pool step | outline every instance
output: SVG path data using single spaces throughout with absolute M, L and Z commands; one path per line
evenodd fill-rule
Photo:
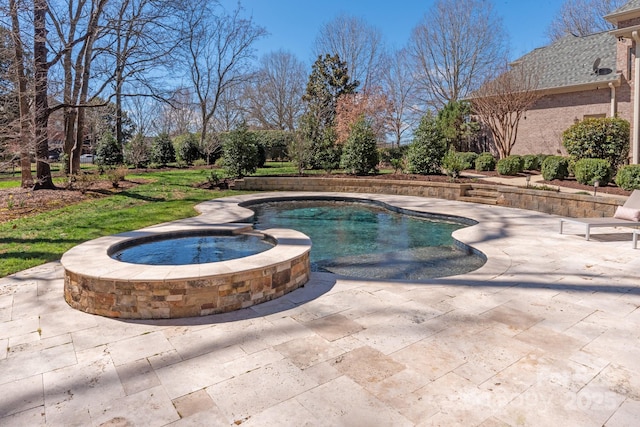
M 465 188 L 463 194 L 459 198 L 460 201 L 470 202 L 483 204 L 496 205 L 498 202 L 499 192 L 494 189 L 488 188 L 472 188 Z

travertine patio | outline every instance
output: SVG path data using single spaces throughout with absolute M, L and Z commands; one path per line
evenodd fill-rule
M 640 250 L 632 249 L 629 229 L 599 229 L 588 242 L 578 234 L 558 234 L 558 218 L 536 212 L 442 200 L 397 196 L 370 196 L 399 207 L 464 216 L 479 220 L 479 225 L 456 231 L 455 237 L 487 254 L 488 264 L 474 273 L 420 283 L 395 283 L 341 279 L 333 275 L 314 273 L 309 284 L 279 299 L 233 313 L 196 318 L 155 321 L 124 321 L 87 314 L 68 307 L 63 298 L 62 268 L 54 262 L 0 280 L 0 425 L 159 426 L 169 425 L 332 426 L 476 425 L 489 426 L 612 426 L 637 425 L 640 421 L 640 280 Z M 224 222 L 236 218 L 235 204 L 251 195 L 209 202 L 201 208 L 209 220 Z

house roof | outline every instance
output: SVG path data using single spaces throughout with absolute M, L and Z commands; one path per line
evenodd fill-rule
M 538 89 L 564 89 L 569 90 L 586 86 L 597 87 L 600 83 L 604 88 L 610 82 L 619 82 L 619 76 L 616 71 L 616 38 L 608 32 L 603 32 L 581 37 L 568 35 L 545 47 L 539 48 L 514 61 L 513 65 L 522 65 L 533 68 L 538 75 Z M 597 60 L 598 68 L 594 73 L 594 66 Z
M 640 11 L 640 0 L 630 0 L 622 6 L 604 17 L 608 21 L 616 25 L 618 22 L 637 17 Z
M 640 0 L 630 0 L 622 6 L 615 10 L 611 13 L 608 15 L 616 15 L 620 13 L 627 12 L 636 9 L 640 8 Z

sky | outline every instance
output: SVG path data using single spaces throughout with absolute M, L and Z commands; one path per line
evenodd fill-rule
M 321 27 L 342 13 L 361 18 L 381 31 L 388 47 L 393 48 L 403 48 L 409 39 L 412 29 L 419 23 L 434 1 L 429 0 L 246 0 L 240 0 L 246 12 L 252 16 L 255 23 L 266 28 L 270 35 L 256 44 L 258 57 L 271 51 L 282 50 L 294 53 L 299 59 L 308 63 L 313 63 L 312 49 L 314 41 Z M 495 12 L 502 18 L 505 31 L 509 37 L 510 59 L 516 59 L 534 49 L 547 44 L 546 30 L 552 20 L 559 12 L 563 0 L 493 0 Z M 237 0 L 219 0 L 228 9 L 233 9 L 237 5 Z

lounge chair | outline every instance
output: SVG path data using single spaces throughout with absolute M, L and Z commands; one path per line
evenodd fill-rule
M 589 241 L 591 228 L 600 227 L 617 227 L 621 226 L 628 227 L 640 227 L 640 190 L 634 190 L 622 207 L 618 207 L 614 217 L 573 218 L 564 218 L 560 219 L 560 235 L 563 231 L 563 224 L 566 222 L 577 224 L 582 224 L 586 226 L 585 238 Z M 635 249 L 638 234 L 634 233 L 634 247 Z

